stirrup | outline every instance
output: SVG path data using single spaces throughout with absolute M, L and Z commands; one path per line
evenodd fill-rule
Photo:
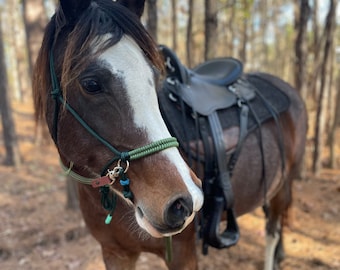
M 224 198 L 219 196 L 220 197 L 214 197 L 213 206 L 213 214 L 209 220 L 207 225 L 206 230 L 203 241 L 203 253 L 205 256 L 208 252 L 209 245 L 218 249 L 227 248 L 237 244 L 240 236 L 239 231 L 238 225 L 236 219 L 233 208 L 227 210 L 227 226 L 224 232 L 220 233 L 219 229 L 219 225 L 221 221 L 221 216 L 224 209 L 225 204 L 224 202 Z

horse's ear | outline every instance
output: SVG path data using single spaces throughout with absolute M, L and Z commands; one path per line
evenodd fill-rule
M 142 16 L 144 10 L 145 0 L 118 0 L 117 2 L 126 7 L 131 11 L 136 14 L 139 18 Z
M 72 22 L 76 20 L 89 6 L 91 2 L 91 0 L 60 0 L 60 5 L 63 12 L 67 21 L 70 22 Z

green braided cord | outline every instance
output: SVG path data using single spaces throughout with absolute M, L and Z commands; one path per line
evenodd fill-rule
M 152 143 L 145 146 L 129 151 L 130 160 L 135 160 L 161 151 L 168 148 L 174 147 L 178 147 L 180 145 L 179 144 L 176 138 L 172 137 L 164 139 Z
M 168 148 L 174 147 L 178 147 L 180 145 L 179 144 L 176 138 L 172 137 L 164 139 L 163 139 L 141 147 L 130 151 L 128 153 L 130 157 L 130 160 L 134 160 L 159 152 Z M 66 167 L 60 160 L 60 164 L 62 168 L 65 172 L 65 174 L 70 176 L 79 182 L 83 184 L 91 185 L 93 178 L 90 178 L 84 177 L 72 171 L 73 164 L 70 164 L 70 167 Z M 113 160 L 118 160 L 119 158 L 117 157 Z
M 160 140 L 130 151 L 128 152 L 130 161 L 141 158 L 163 150 L 172 147 L 178 147 L 179 143 L 175 137 L 169 137 L 171 138 L 162 139 Z M 89 133 L 103 144 L 108 148 L 115 154 L 119 157 L 122 153 L 116 149 L 108 142 L 96 133 L 79 115 L 67 102 L 64 102 L 63 96 L 59 96 L 60 101 L 64 103 L 67 109 L 76 119 Z

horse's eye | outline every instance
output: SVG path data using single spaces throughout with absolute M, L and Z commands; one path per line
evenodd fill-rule
M 81 81 L 81 84 L 85 91 L 86 91 L 91 94 L 95 94 L 101 92 L 102 88 L 100 83 L 97 81 L 93 79 L 86 79 Z

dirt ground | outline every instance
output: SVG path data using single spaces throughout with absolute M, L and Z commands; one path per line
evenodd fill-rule
M 65 180 L 58 163 L 57 153 L 52 144 L 38 147 L 34 145 L 35 137 L 32 109 L 28 106 L 14 106 L 14 113 L 17 131 L 20 141 L 20 148 L 24 161 L 23 165 L 18 171 L 11 167 L 0 165 L 0 269 L 4 270 L 27 269 L 66 269 L 103 270 L 104 266 L 101 259 L 100 248 L 94 239 L 88 234 L 79 212 L 65 209 Z M 321 270 L 340 269 L 340 170 L 324 170 L 319 177 L 307 176 L 307 180 L 294 182 L 294 202 L 291 214 L 290 226 L 286 228 L 284 242 L 286 249 L 286 258 L 282 263 L 282 269 L 286 270 L 293 269 L 317 269 Z M 215 250 L 210 247 L 208 256 L 199 255 L 200 270 L 230 269 L 250 270 L 263 268 L 264 239 L 264 223 L 262 211 L 258 210 L 238 219 L 242 237 L 237 245 L 227 250 Z M 155 256 L 143 253 L 138 262 L 137 270 L 166 269 L 163 262 Z M 3 139 L 0 134 L 0 164 L 4 157 Z M 201 242 L 197 243 L 197 250 L 200 254 Z

